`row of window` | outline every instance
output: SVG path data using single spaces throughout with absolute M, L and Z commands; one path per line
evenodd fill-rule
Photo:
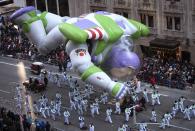
M 69 11 L 68 0 L 30 0 L 26 0 L 27 7 L 28 6 L 35 6 L 37 5 L 37 9 L 41 11 L 46 11 L 46 1 L 47 1 L 48 9 L 48 11 L 53 13 L 56 14 L 58 13 L 57 9 L 58 11 L 58 7 L 59 9 L 59 15 L 64 16 L 69 16 Z M 57 2 L 59 3 L 58 6 L 59 5 L 57 8 Z M 35 4 L 36 1 L 36 5 Z
M 175 30 L 180 31 L 181 29 L 181 19 L 180 17 L 170 16 L 166 16 L 166 28 L 169 30 Z M 154 20 L 155 22 L 154 17 L 153 15 L 146 14 L 142 14 L 141 12 L 140 17 L 140 21 L 144 24 L 150 27 L 154 27 Z
M 166 26 L 167 30 L 175 30 L 180 31 L 181 29 L 181 17 L 169 16 L 164 17 L 167 19 L 165 19 L 166 23 Z M 141 23 L 142 23 L 148 26 L 149 27 L 154 28 L 155 26 L 154 22 L 155 23 L 156 22 L 155 17 L 155 16 L 151 14 L 147 14 L 141 13 L 139 15 Z M 121 15 L 127 18 L 129 18 L 129 16 L 127 12 L 123 11 L 114 11 L 114 13 Z M 90 10 L 93 12 L 99 11 L 101 10 L 95 9 Z
M 119 4 L 123 4 L 127 1 L 125 0 L 117 0 L 117 3 Z M 103 1 L 101 0 L 91 0 L 91 2 L 99 3 Z M 180 0 L 167 0 L 165 1 L 176 2 L 180 2 Z M 143 2 L 149 2 L 151 0 L 143 0 Z

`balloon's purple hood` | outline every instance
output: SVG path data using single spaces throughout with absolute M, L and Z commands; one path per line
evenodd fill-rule
M 140 66 L 140 60 L 137 54 L 128 50 L 127 50 L 123 48 L 117 47 L 119 46 L 114 46 L 109 53 L 107 58 L 104 64 L 110 68 L 122 68 L 129 67 L 135 69 L 135 70 L 139 68 Z

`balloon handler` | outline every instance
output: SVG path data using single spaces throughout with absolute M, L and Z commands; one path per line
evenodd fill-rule
M 123 84 L 118 82 L 113 81 L 104 71 L 109 70 L 109 73 L 116 78 L 117 78 L 129 75 L 139 68 L 140 64 L 139 58 L 133 51 L 133 44 L 132 39 L 136 39 L 142 36 L 147 36 L 149 33 L 149 29 L 144 25 L 132 19 L 128 19 L 122 16 L 108 12 L 100 11 L 93 13 L 85 14 L 81 16 L 72 18 L 68 17 L 63 17 L 47 12 L 37 14 L 37 12 L 35 8 L 31 6 L 25 7 L 18 10 L 13 13 L 10 18 L 14 23 L 22 27 L 23 31 L 30 41 L 36 45 L 39 51 L 42 55 L 46 55 L 50 52 L 55 49 L 62 44 L 66 44 L 66 50 L 71 60 L 72 66 L 77 70 L 80 75 L 82 80 L 90 83 L 95 86 L 101 87 L 103 91 L 104 89 L 111 93 L 111 95 L 117 99 L 122 99 L 125 95 L 127 91 L 127 87 Z

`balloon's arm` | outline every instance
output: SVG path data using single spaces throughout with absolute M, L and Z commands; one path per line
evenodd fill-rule
M 127 20 L 138 29 L 137 30 L 137 31 L 131 35 L 132 40 L 133 39 L 137 39 L 142 36 L 146 36 L 149 35 L 150 32 L 148 27 L 145 25 L 135 20 L 131 19 Z

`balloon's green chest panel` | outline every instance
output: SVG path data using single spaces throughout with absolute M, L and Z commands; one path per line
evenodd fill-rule
M 84 43 L 88 40 L 97 41 L 97 45 L 95 50 L 94 55 L 97 55 L 101 53 L 108 45 L 109 44 L 111 44 L 117 41 L 123 34 L 123 30 L 118 26 L 116 22 L 107 16 L 98 14 L 93 14 L 93 15 L 89 17 L 80 18 L 79 17 L 77 22 L 69 24 L 70 23 L 64 23 L 59 25 L 59 28 L 62 33 L 69 39 L 74 42 L 79 44 Z

